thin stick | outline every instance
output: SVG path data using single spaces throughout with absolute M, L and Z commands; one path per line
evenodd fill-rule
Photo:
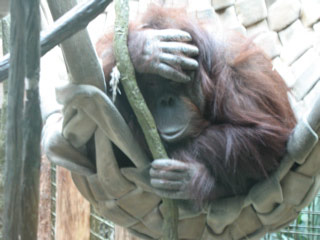
M 116 0 L 115 3 L 116 18 L 115 23 L 115 37 L 114 35 L 115 54 L 117 62 L 117 66 L 121 74 L 121 81 L 130 104 L 136 116 L 145 136 L 146 140 L 154 159 L 158 159 L 169 158 L 162 144 L 153 118 L 137 85 L 134 68 L 131 62 L 127 45 L 128 23 L 129 7 L 128 0 Z M 177 228 L 178 218 L 178 210 L 173 200 L 163 199 L 164 214 L 163 235 L 163 240 L 177 240 L 178 238 Z
M 3 239 L 18 240 L 19 238 L 19 231 L 21 223 L 21 193 L 22 171 L 22 146 L 23 132 L 22 128 L 24 89 L 24 83 L 26 72 L 26 66 L 25 62 L 26 54 L 25 28 L 26 28 L 25 20 L 27 5 L 26 0 L 11 0 L 11 35 L 10 50 L 11 54 L 10 65 L 10 73 L 8 87 L 8 99 L 7 118 L 6 122 L 7 126 L 6 145 L 5 177 L 4 200 L 4 220 Z
M 39 91 L 40 57 L 40 13 L 39 0 L 25 0 L 28 9 L 31 9 L 27 12 L 26 19 L 26 65 L 26 75 L 28 84 L 26 86 L 26 97 L 24 114 L 23 127 L 23 171 L 22 194 L 22 201 L 21 218 L 23 223 L 29 223 L 27 224 L 20 224 L 20 230 L 21 240 L 33 240 L 37 239 L 38 216 L 39 201 L 40 171 L 41 152 L 40 147 L 42 125 L 42 121 L 40 108 Z
M 79 31 L 85 28 L 91 20 L 92 20 L 97 16 L 104 11 L 104 10 L 109 4 L 112 0 L 91 0 L 75 7 L 68 12 L 56 21 L 54 23 L 49 29 L 41 33 L 41 56 L 45 55 L 51 49 Z M 10 57 L 11 56 L 7 55 L 0 61 L 0 82 L 4 81 L 8 77 L 8 73 Z

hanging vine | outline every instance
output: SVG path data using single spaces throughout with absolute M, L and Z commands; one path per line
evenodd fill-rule
M 130 104 L 136 116 L 145 136 L 149 148 L 154 159 L 158 159 L 169 158 L 163 146 L 161 141 L 153 118 L 137 85 L 134 68 L 131 62 L 127 45 L 129 10 L 128 0 L 116 0 L 115 3 L 116 18 L 115 23 L 114 47 L 117 64 L 117 68 L 119 69 L 121 77 L 121 81 Z M 173 200 L 167 199 L 163 199 L 164 214 L 163 233 L 163 240 L 177 240 L 178 238 L 177 226 L 178 222 L 178 210 L 176 205 Z

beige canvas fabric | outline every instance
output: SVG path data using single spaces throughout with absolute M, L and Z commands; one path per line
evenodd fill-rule
M 283 0 L 273 1 L 254 0 L 226 1 L 212 0 L 212 4 L 202 1 L 197 7 L 201 9 L 196 13 L 202 17 L 214 17 L 220 19 L 224 27 L 234 28 L 250 36 L 255 37 L 255 42 L 262 47 L 273 61 L 274 66 L 293 90 L 290 97 L 294 109 L 299 120 L 288 143 L 288 151 L 277 171 L 268 179 L 255 185 L 246 196 L 237 196 L 232 198 L 216 200 L 200 210 L 193 210 L 186 202 L 179 207 L 179 239 L 191 240 L 200 239 L 204 240 L 223 239 L 257 239 L 270 231 L 275 231 L 287 225 L 296 218 L 300 210 L 311 202 L 320 187 L 320 146 L 319 142 L 320 126 L 320 63 L 319 59 L 320 37 L 319 13 L 313 10 L 320 6 L 318 0 L 302 1 Z M 144 153 L 133 137 L 128 126 L 105 93 L 93 86 L 71 84 L 57 90 L 57 99 L 64 107 L 63 112 L 52 114 L 47 120 L 43 135 L 43 146 L 51 161 L 68 169 L 72 172 L 74 182 L 84 197 L 88 199 L 102 216 L 118 224 L 126 227 L 135 234 L 145 239 L 160 239 L 163 218 L 161 199 L 152 192 L 147 174 L 149 162 Z M 112 143 L 118 146 L 131 160 L 136 167 L 119 169 L 112 148 Z M 95 140 L 95 157 L 87 156 L 87 142 Z M 301 34 L 306 32 L 311 35 Z
M 102 216 L 118 224 L 128 228 L 141 237 L 148 239 L 159 239 L 161 235 L 162 216 L 161 199 L 152 192 L 146 172 L 149 164 L 143 152 L 133 137 L 128 127 L 116 109 L 110 109 L 110 99 L 100 90 L 94 87 L 86 85 L 70 85 L 58 91 L 58 98 L 65 107 L 63 113 L 65 118 L 51 116 L 51 122 L 46 124 L 43 137 L 45 150 L 50 160 L 57 164 L 65 167 L 73 173 L 73 180 L 80 191 L 93 205 Z M 180 209 L 179 234 L 181 239 L 240 239 L 244 237 L 254 238 L 262 235 L 268 231 L 274 231 L 286 225 L 296 217 L 301 209 L 309 203 L 318 191 L 320 186 L 320 145 L 318 141 L 319 136 L 304 117 L 297 125 L 288 144 L 288 153 L 282 161 L 281 166 L 269 179 L 254 186 L 247 196 L 241 196 L 225 199 L 216 200 L 200 211 L 194 211 L 184 205 Z M 113 154 L 111 141 L 115 144 L 130 158 L 136 167 L 120 169 Z M 95 140 L 96 164 L 86 157 L 85 145 L 92 136 Z M 317 118 L 317 127 L 319 123 L 320 97 L 309 119 Z M 125 144 L 134 145 L 134 148 L 128 148 Z M 128 153 L 127 149 L 136 149 Z

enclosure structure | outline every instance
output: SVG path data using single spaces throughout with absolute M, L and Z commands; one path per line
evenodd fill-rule
M 287 75 L 283 77 L 293 85 L 293 102 L 297 99 L 297 115 L 306 117 L 297 126 L 288 146 L 288 156 L 284 159 L 279 171 L 275 173 L 271 180 L 257 186 L 246 196 L 222 202 L 216 202 L 204 213 L 186 213 L 185 218 L 181 223 L 187 225 L 182 231 L 188 236 L 198 237 L 202 234 L 202 239 L 236 238 L 261 236 L 267 231 L 273 231 L 285 225 L 297 216 L 297 212 L 315 195 L 318 189 L 318 164 L 316 160 L 319 155 L 318 137 L 317 133 L 319 125 L 316 115 L 305 115 L 306 109 L 300 109 L 301 105 L 313 102 L 318 92 L 319 86 L 318 62 L 319 54 L 313 46 L 317 46 L 317 42 L 305 44 L 305 39 L 299 39 L 304 35 L 299 32 L 305 30 L 298 19 L 301 12 L 304 25 L 313 24 L 316 31 L 319 25 L 315 24 L 319 17 L 314 20 L 307 19 L 306 15 L 307 7 L 299 4 L 293 5 L 292 15 L 288 16 L 285 22 L 281 18 L 281 24 L 288 23 L 282 26 L 277 25 L 277 11 L 287 9 L 286 1 L 277 1 L 269 7 L 268 17 L 269 25 L 266 25 L 267 9 L 264 1 L 255 1 L 252 5 L 259 10 L 260 16 L 253 19 L 247 19 L 245 4 L 251 3 L 253 1 L 238 1 L 234 7 L 233 1 L 227 1 L 219 5 L 219 1 L 213 2 L 216 12 L 205 3 L 204 8 L 198 11 L 199 17 L 219 17 L 228 22 L 234 27 L 236 23 L 240 31 L 245 31 L 243 25 L 248 26 L 247 34 L 256 34 L 270 27 L 273 31 L 259 34 L 256 41 L 262 43 L 262 47 L 271 47 L 264 50 L 274 59 L 275 68 L 279 68 L 279 72 Z M 157 226 L 149 225 L 153 233 L 146 229 L 147 221 L 140 224 L 140 217 L 145 218 L 159 202 L 158 198 L 151 196 L 153 208 L 149 209 L 133 209 L 129 207 L 128 202 L 133 202 L 130 197 L 142 199 L 139 195 L 146 193 L 141 192 L 146 186 L 136 178 L 130 178 L 128 171 L 124 176 L 135 183 L 136 189 L 129 188 L 124 190 L 124 195 L 114 196 L 112 200 L 105 196 L 96 193 L 87 195 L 88 187 L 80 186 L 80 182 L 88 182 L 91 189 L 97 190 L 100 182 L 96 183 L 98 176 L 94 176 L 90 171 L 90 167 L 86 166 L 86 174 L 77 180 L 79 189 L 99 208 L 100 204 L 102 214 L 118 223 L 144 234 L 153 236 L 156 240 L 161 233 Z M 249 232 L 239 232 L 236 228 L 239 224 L 236 219 L 244 219 L 252 220 L 247 224 L 253 228 L 245 229 Z M 113 176 L 111 180 L 106 180 L 105 184 L 112 188 L 113 182 L 127 184 L 127 179 L 119 181 L 122 173 L 118 172 L 118 176 Z M 205 222 L 210 226 L 201 230 L 201 233 L 191 231 L 195 229 L 189 229 L 189 224 L 201 224 Z M 287 76 L 293 70 L 298 80 L 293 84 L 295 79 Z M 278 31 L 283 46 L 278 45 L 276 35 Z M 155 219 L 161 222 L 160 214 L 156 214 L 149 219 Z M 97 149 L 97 153 L 105 151 L 105 146 L 109 143 L 105 142 L 101 149 Z M 218 214 L 221 209 L 233 209 L 231 211 Z M 286 72 L 280 69 L 281 64 L 289 68 Z M 310 64 L 306 63 L 305 59 L 314 59 Z M 130 192 L 132 195 L 136 191 L 136 196 L 125 195 Z M 70 168 L 79 175 L 78 169 Z M 148 211 L 147 215 L 140 216 L 144 211 Z M 291 40 L 291 30 L 295 33 Z M 290 169 L 294 163 L 296 169 Z M 104 98 L 103 96 L 98 94 L 98 98 Z M 133 219 L 131 215 L 139 217 Z M 96 142 L 103 143 L 102 139 Z M 317 112 L 315 107 L 313 113 Z M 113 194 L 120 194 L 118 191 Z M 100 139 L 104 136 L 96 137 Z M 301 62 L 307 66 L 303 66 Z M 191 218 L 192 214 L 195 218 Z

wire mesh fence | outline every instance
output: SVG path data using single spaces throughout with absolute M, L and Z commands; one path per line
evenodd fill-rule
M 54 240 L 55 240 L 55 232 L 56 208 L 56 166 L 52 164 L 51 163 L 52 168 L 51 169 L 51 239 Z
M 312 203 L 307 207 L 303 209 L 297 219 L 291 224 L 286 228 L 277 233 L 268 234 L 264 239 L 267 240 L 306 240 L 320 240 L 320 194 L 318 194 Z
M 267 234 L 262 240 L 320 240 L 320 192 L 311 204 L 307 207 L 303 209 L 297 219 L 286 228 L 276 233 Z M 112 222 L 106 220 L 101 217 L 95 212 L 93 207 L 91 207 L 90 230 L 90 240 L 114 240 L 114 226 Z M 55 238 L 56 200 L 56 170 L 55 166 L 52 166 L 51 177 L 51 224 L 52 222 L 51 231 L 51 239 L 54 240 Z
M 99 215 L 95 213 L 94 209 L 91 206 L 91 217 L 90 222 L 91 226 L 90 233 L 90 240 L 113 240 L 114 238 L 114 226 L 111 222 L 107 221 L 99 216 Z

